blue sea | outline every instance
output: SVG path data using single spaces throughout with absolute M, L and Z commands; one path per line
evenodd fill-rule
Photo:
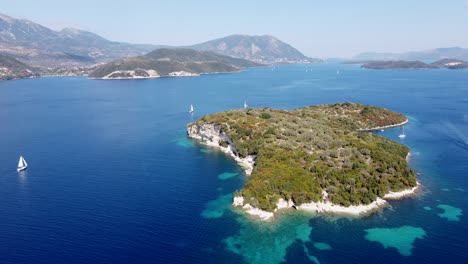
M 274 68 L 257 68 L 231 74 L 219 74 L 182 78 L 163 78 L 148 80 L 90 80 L 84 77 L 44 78 L 0 82 L 0 263 L 316 263 L 468 263 L 468 70 L 367 70 L 355 65 L 330 64 L 286 65 Z M 241 168 L 226 155 L 186 138 L 186 125 L 204 115 L 242 107 L 244 100 L 252 107 L 266 107 L 291 109 L 312 105 L 348 101 L 379 106 L 403 113 L 409 117 L 410 123 L 405 127 L 406 139 L 399 139 L 400 128 L 388 129 L 377 134 L 404 143 L 411 148 L 410 166 L 417 171 L 422 187 L 417 197 L 391 202 L 391 206 L 366 218 L 356 219 L 285 211 L 271 224 L 248 219 L 241 211 L 231 209 L 232 193 L 242 187 L 247 179 Z M 30 167 L 19 174 L 16 167 L 20 155 L 24 156 Z M 194 116 L 187 114 L 191 103 L 195 108 Z

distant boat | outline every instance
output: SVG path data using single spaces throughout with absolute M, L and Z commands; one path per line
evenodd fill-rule
M 243 104 L 244 108 L 245 110 L 248 106 L 245 100 L 244 102 L 244 106 Z
M 401 139 L 407 138 L 406 137 L 404 129 L 404 125 L 402 128 L 402 132 L 398 137 Z
M 191 115 L 194 111 L 194 108 L 192 104 L 191 103 L 189 112 Z
M 17 169 L 18 172 L 26 169 L 28 166 L 26 160 L 22 157 L 24 156 L 20 156 Z

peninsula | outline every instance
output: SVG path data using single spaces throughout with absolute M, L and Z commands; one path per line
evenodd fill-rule
M 409 149 L 403 145 L 365 131 L 380 127 L 389 127 L 404 124 L 409 121 L 404 115 L 381 108 L 352 103 L 336 103 L 338 104 L 312 106 L 288 111 L 268 108 L 233 110 L 206 116 L 195 122 L 189 124 L 187 128 L 188 136 L 197 139 L 206 144 L 216 147 L 229 154 L 244 168 L 248 177 L 244 188 L 235 193 L 233 205 L 243 208 L 247 213 L 258 216 L 263 220 L 271 220 L 278 209 L 293 208 L 318 212 L 342 213 L 358 215 L 368 213 L 387 204 L 386 199 L 395 199 L 412 194 L 418 186 L 414 171 L 408 167 L 407 160 Z
M 250 67 L 262 66 L 263 65 L 248 60 L 226 56 L 206 51 L 197 51 L 192 49 L 178 48 L 175 49 L 161 48 L 142 56 L 125 58 L 101 65 L 89 73 L 89 78 L 108 79 L 129 79 L 154 78 L 162 76 L 196 76 L 202 74 L 228 72 L 235 72 Z

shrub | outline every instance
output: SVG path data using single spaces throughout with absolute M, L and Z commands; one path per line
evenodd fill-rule
M 262 112 L 260 117 L 264 119 L 270 119 L 271 118 L 271 114 L 266 112 Z

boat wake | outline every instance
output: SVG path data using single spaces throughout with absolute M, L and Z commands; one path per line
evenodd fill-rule
M 442 134 L 444 135 L 447 141 L 457 146 L 468 150 L 468 138 L 462 131 L 452 123 L 446 122 L 442 123 L 443 127 Z

